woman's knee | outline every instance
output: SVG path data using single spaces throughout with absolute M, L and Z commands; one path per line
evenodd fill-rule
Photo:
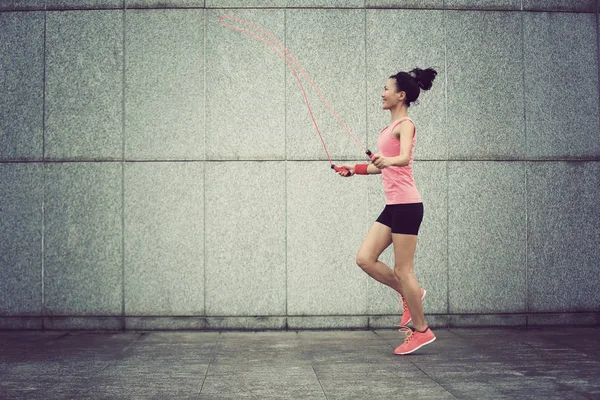
M 410 263 L 408 264 L 396 264 L 394 267 L 394 273 L 396 276 L 398 280 L 403 281 L 407 280 L 409 278 L 414 274 L 414 264 Z
M 358 253 L 356 257 L 356 262 L 358 266 L 364 270 L 364 269 L 368 269 L 377 261 L 373 261 L 372 258 L 365 255 L 361 253 Z

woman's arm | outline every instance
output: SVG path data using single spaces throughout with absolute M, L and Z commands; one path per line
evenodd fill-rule
M 410 151 L 412 146 L 412 142 L 414 134 L 414 125 L 411 123 L 403 124 L 405 123 L 400 123 L 394 130 L 392 133 L 395 137 L 399 137 L 400 143 L 400 152 L 399 156 L 391 157 L 390 160 L 392 166 L 405 166 L 409 164 L 410 156 Z
M 346 177 L 348 177 L 352 176 L 356 174 L 356 165 L 366 165 L 366 171 L 368 175 L 373 174 L 381 174 L 381 170 L 373 165 L 371 164 L 360 164 L 350 165 L 346 164 L 341 167 L 348 169 L 349 173 L 348 175 L 344 175 L 343 173 L 339 173 L 339 175 Z
M 374 165 L 372 164 L 368 164 L 367 170 L 367 174 L 381 174 L 381 170 Z

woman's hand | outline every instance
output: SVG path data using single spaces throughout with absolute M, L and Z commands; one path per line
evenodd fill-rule
M 372 159 L 372 164 L 376 166 L 377 168 L 381 170 L 388 167 L 392 166 L 390 159 L 378 154 L 375 154 Z
M 350 172 L 338 172 L 339 175 L 343 177 L 349 177 L 354 175 L 355 174 L 354 165 L 343 165 L 340 167 L 342 167 L 348 170 Z

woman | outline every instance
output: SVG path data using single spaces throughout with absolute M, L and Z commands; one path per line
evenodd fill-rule
M 388 78 L 382 94 L 383 109 L 391 112 L 390 124 L 380 132 L 378 142 L 379 154 L 375 154 L 369 164 L 343 165 L 350 172 L 339 172 L 342 176 L 382 174 L 386 201 L 385 208 L 367 234 L 357 255 L 357 264 L 373 278 L 397 291 L 402 297 L 404 311 L 401 322 L 401 330 L 407 333 L 405 341 L 395 349 L 394 354 L 408 354 L 435 340 L 435 336 L 426 324 L 422 308 L 422 300 L 426 292 L 420 288 L 413 270 L 418 231 L 423 217 L 423 204 L 413 178 L 412 169 L 414 147 L 416 138 L 416 126 L 408 116 L 408 107 L 418 98 L 421 89 L 429 91 L 437 72 L 430 68 L 423 70 L 416 68 L 409 72 L 400 72 Z M 378 261 L 378 257 L 391 244 L 393 244 L 395 260 L 393 272 L 386 264 Z M 412 319 L 414 329 L 406 326 Z

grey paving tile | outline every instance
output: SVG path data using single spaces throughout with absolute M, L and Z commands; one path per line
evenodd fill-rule
M 583 12 L 592 13 L 596 11 L 596 0 L 576 0 L 578 1 L 570 0 L 523 0 L 523 10 L 532 11 L 560 11 Z
M 124 259 L 125 311 L 127 315 L 167 316 L 172 315 L 198 316 L 204 314 L 204 184 L 203 179 L 204 165 L 200 162 L 146 162 L 142 163 L 125 163 L 124 168 L 124 229 L 125 255 Z
M 384 399 L 397 398 L 432 399 L 454 399 L 455 397 L 449 392 L 432 379 L 420 371 L 421 375 L 417 376 L 406 377 L 406 380 L 402 375 L 394 374 L 384 374 L 379 370 L 373 368 L 369 371 L 357 376 L 345 375 L 347 376 L 325 377 L 319 377 L 320 383 L 328 399 L 349 399 L 353 398 L 362 399 Z
M 122 205 L 121 166 L 117 163 L 53 163 L 45 165 L 44 253 L 45 313 L 57 317 L 56 321 L 60 323 L 62 316 L 112 316 L 122 311 Z M 60 329 L 73 329 L 77 323 L 97 323 L 93 318 L 80 320 L 75 319 L 63 326 L 53 327 Z
M 124 150 L 126 159 L 188 159 L 200 160 L 204 159 L 204 19 L 204 10 L 176 9 L 166 10 L 128 10 L 125 14 L 126 18 L 125 43 L 125 79 L 127 83 L 125 91 L 125 127 Z
M 309 367 L 292 366 L 284 369 L 266 369 L 255 371 L 242 371 L 226 375 L 209 375 L 203 383 L 199 399 L 228 399 L 252 398 L 269 399 L 282 398 L 305 399 L 326 399 L 313 370 Z
M 206 288 L 206 314 L 219 316 L 286 315 L 286 255 L 285 164 L 277 162 L 211 162 L 206 165 L 205 199 L 206 203 L 206 235 L 205 246 L 206 270 L 205 274 Z M 230 237 L 234 240 L 222 240 Z
M 209 344 L 215 344 L 219 338 L 220 334 L 216 332 L 144 332 L 136 345 L 170 345 L 175 343 L 200 345 Z
M 81 317 L 43 317 L 44 322 L 43 323 L 44 329 L 52 330 L 95 331 L 117 331 L 123 329 L 123 318 L 119 317 L 97 317 L 83 316 Z
M 46 0 L 46 8 L 49 10 L 90 9 L 118 9 L 123 8 L 123 0 Z
M 313 7 L 342 8 L 362 8 L 365 4 L 365 0 L 286 0 L 286 7 Z
M 178 8 L 195 7 L 201 8 L 208 5 L 209 1 L 201 0 L 125 0 L 125 8 Z
M 600 185 L 600 162 L 532 162 L 527 164 L 527 287 L 528 311 L 533 312 L 575 312 L 590 311 L 597 312 L 600 308 L 600 293 L 597 289 L 598 277 L 598 245 L 600 241 L 600 203 L 597 199 Z
M 581 312 L 577 313 L 542 313 L 530 315 L 527 316 L 527 326 L 552 326 L 561 325 L 584 326 L 596 326 L 600 325 L 600 312 Z
M 5 11 L 20 10 L 24 11 L 41 10 L 45 10 L 45 0 L 3 0 L 0 4 L 0 10 Z
M 42 267 L 43 193 L 43 169 L 41 164 L 0 164 L 0 243 L 0 314 L 4 316 L 11 315 L 35 315 L 41 313 L 42 301 Z
M 464 315 L 449 315 L 448 319 L 449 327 L 474 327 L 489 326 L 493 327 L 498 326 L 527 326 L 527 316 L 523 315 L 506 315 L 466 314 Z
M 524 378 L 522 374 L 516 371 L 508 369 L 502 364 L 481 363 L 477 364 L 457 362 L 444 364 L 419 362 L 417 365 L 428 375 L 457 398 L 466 399 L 514 399 L 514 393 L 510 394 L 503 392 L 502 388 L 512 385 L 520 387 L 524 385 L 536 388 L 538 394 L 546 396 L 553 396 L 555 388 L 548 379 Z M 528 393 L 520 392 L 520 398 Z M 537 397 L 541 398 L 549 398 L 558 399 L 558 397 Z
M 393 356 L 393 348 L 385 341 L 371 331 L 349 332 L 345 331 L 335 332 L 309 332 L 301 331 L 298 335 L 303 344 L 305 353 L 313 365 L 325 365 L 335 363 L 351 364 L 360 363 L 370 364 L 384 362 Z
M 412 363 L 405 362 L 397 356 L 390 353 L 387 362 L 357 363 L 332 363 L 315 365 L 314 370 L 324 391 L 329 399 L 365 398 L 374 399 L 387 399 L 398 396 L 422 399 L 444 399 L 454 397 Z
M 99 11 L 59 11 L 47 13 L 45 100 L 45 157 L 52 159 L 122 159 L 122 131 L 123 65 L 123 11 L 113 10 Z
M 475 161 L 467 163 L 459 162 L 449 162 L 448 191 L 449 213 L 448 217 L 449 303 L 449 311 L 453 313 L 477 313 L 524 312 L 526 308 L 526 267 L 527 216 L 526 211 L 526 166 L 521 162 L 486 162 Z
M 521 10 L 521 0 L 444 0 L 444 7 L 447 9 L 460 9 L 483 10 Z
M 419 8 L 428 9 L 430 8 L 435 9 L 442 9 L 444 5 L 444 0 L 366 0 L 366 7 L 379 8 L 414 8 L 421 9 Z
M 5 160 L 41 159 L 43 150 L 43 90 L 44 68 L 44 14 L 36 12 L 0 13 L 0 65 L 2 65 L 2 89 L 0 93 L 0 102 L 2 109 L 0 116 L 0 159 Z M 4 0 L 0 5 L 0 10 L 6 6 Z
M 172 331 L 183 330 L 201 330 L 206 328 L 206 319 L 203 317 L 192 317 L 186 316 L 180 317 L 125 317 L 125 330 L 168 330 Z
M 596 157 L 600 154 L 600 140 L 598 140 L 598 72 L 597 29 L 595 14 L 571 13 L 528 12 L 523 14 L 524 44 L 524 64 L 527 152 L 527 159 L 574 159 Z M 572 132 L 568 140 L 563 140 L 563 132 Z
M 366 329 L 368 326 L 369 317 L 365 316 L 360 316 L 356 317 L 348 316 L 339 317 L 339 316 L 305 316 L 301 317 L 287 317 L 287 323 L 288 329 Z
M 267 8 L 272 7 L 285 7 L 287 0 L 205 0 L 205 4 L 207 8 L 213 8 L 224 7 L 231 8 L 259 8 L 263 7 Z
M 448 115 L 448 146 L 449 158 L 462 160 L 483 159 L 494 159 L 498 160 L 521 159 L 526 155 L 525 124 L 522 72 L 522 29 L 521 14 L 513 12 L 449 11 L 447 15 L 447 26 L 448 110 L 452 110 Z M 507 101 L 496 93 L 510 93 L 511 101 Z
M 600 395 L 600 358 L 595 353 L 600 340 L 600 328 L 564 328 L 558 329 L 532 328 L 474 329 L 436 329 L 437 341 L 410 356 L 395 356 L 393 350 L 402 334 L 392 330 L 364 331 L 238 332 L 217 333 L 213 332 L 87 333 L 0 332 L 0 388 L 3 399 L 100 399 L 195 398 L 208 399 L 269 398 L 387 399 L 398 396 L 431 399 L 461 398 L 468 399 L 591 399 Z M 4 350 L 15 348 L 10 359 Z

